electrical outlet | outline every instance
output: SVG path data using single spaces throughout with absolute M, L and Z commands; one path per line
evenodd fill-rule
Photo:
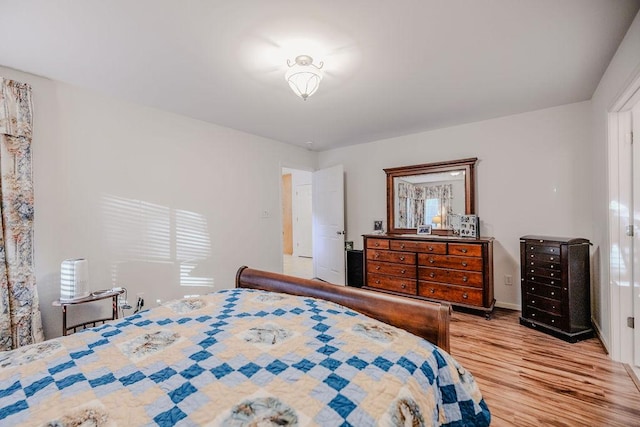
M 505 285 L 511 286 L 512 284 L 513 286 L 513 279 L 512 275 L 510 275 L 506 274 L 504 277 L 505 281 Z

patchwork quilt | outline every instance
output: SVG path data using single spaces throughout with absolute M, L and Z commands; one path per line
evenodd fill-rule
M 312 298 L 244 289 L 230 289 L 199 297 L 182 299 L 75 334 L 0 354 L 0 425 L 59 426 L 140 426 L 145 425 L 218 426 L 309 425 L 332 426 L 487 426 L 490 421 L 490 413 L 472 376 L 448 354 L 422 339 L 336 304 Z

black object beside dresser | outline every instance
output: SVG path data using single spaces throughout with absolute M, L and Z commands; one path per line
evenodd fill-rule
M 521 268 L 522 312 L 520 319 L 521 324 L 547 333 L 572 343 L 593 337 L 593 329 L 591 321 L 590 298 L 590 281 L 589 240 L 581 238 L 568 238 L 528 235 L 520 238 Z

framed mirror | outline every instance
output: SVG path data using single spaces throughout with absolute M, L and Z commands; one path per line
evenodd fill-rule
M 451 221 L 458 215 L 466 215 L 475 214 L 475 166 L 477 158 L 465 159 L 425 164 L 384 169 L 387 176 L 387 214 L 388 234 L 416 234 L 419 226 L 431 225 L 431 234 L 446 235 L 451 233 Z

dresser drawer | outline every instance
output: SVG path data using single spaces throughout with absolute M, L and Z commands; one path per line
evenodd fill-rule
M 523 312 L 523 317 L 543 323 L 547 325 L 560 328 L 562 325 L 562 317 L 540 310 L 527 306 L 525 306 Z
M 418 264 L 421 266 L 426 266 L 446 268 L 475 271 L 482 271 L 483 264 L 481 258 L 466 257 L 460 256 L 439 255 L 423 254 L 418 254 Z
M 540 245 L 532 244 L 528 243 L 526 246 L 526 250 L 527 254 L 534 253 L 540 253 L 545 254 L 556 255 L 556 256 L 560 255 L 560 246 Z
M 416 261 L 416 253 L 404 252 L 391 251 L 379 250 L 367 250 L 367 260 L 377 261 L 381 261 L 397 263 L 411 265 L 415 265 Z
M 558 270 L 527 266 L 526 269 L 527 277 L 532 275 L 535 276 L 544 277 L 557 280 L 560 280 L 562 273 Z
M 376 239 L 370 238 L 368 239 L 367 240 L 366 246 L 367 248 L 378 249 L 389 249 L 389 240 L 387 239 Z
M 418 270 L 418 279 L 427 281 L 443 283 L 448 283 L 466 286 L 470 286 L 482 288 L 483 284 L 483 274 L 478 272 L 454 270 L 451 270 L 439 268 L 419 267 Z
M 451 302 L 479 306 L 483 306 L 483 293 L 481 289 L 459 286 L 447 285 L 436 283 L 423 281 L 419 281 L 418 291 L 418 295 L 428 298 L 444 300 Z
M 482 257 L 482 248 L 480 245 L 474 244 L 449 243 L 448 252 L 451 255 L 459 255 L 477 257 Z
M 537 296 L 547 297 L 545 298 L 560 300 L 562 296 L 561 290 L 557 287 L 534 283 L 527 283 L 525 287 L 525 293 Z
M 367 264 L 367 273 L 380 274 L 416 279 L 416 267 L 412 265 L 388 263 L 375 261 L 369 261 Z
M 390 242 L 390 247 L 392 250 L 409 251 L 429 253 L 442 254 L 446 254 L 447 250 L 447 243 L 433 242 L 409 241 L 398 240 Z
M 406 279 L 376 274 L 367 274 L 367 286 L 380 289 L 404 293 L 414 295 L 416 295 L 416 279 Z
M 558 263 L 551 262 L 547 261 L 542 261 L 530 259 L 525 261 L 525 267 L 529 268 L 534 267 L 544 268 L 554 270 L 560 270 L 562 266 Z
M 526 253 L 527 260 L 546 264 L 549 263 L 560 264 L 560 256 L 558 255 L 546 253 L 538 253 L 532 252 L 534 253 Z
M 534 308 L 545 311 L 551 313 L 555 315 L 562 315 L 561 303 L 558 299 L 551 299 L 531 294 L 526 294 L 525 299 L 525 305 Z

